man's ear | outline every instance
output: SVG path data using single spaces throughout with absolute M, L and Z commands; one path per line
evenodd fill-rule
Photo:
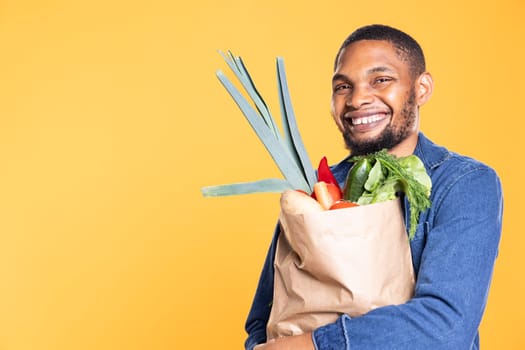
M 424 72 L 417 78 L 415 86 L 416 92 L 416 99 L 418 107 L 423 105 L 428 101 L 432 94 L 433 88 L 433 80 L 431 74 L 427 72 Z

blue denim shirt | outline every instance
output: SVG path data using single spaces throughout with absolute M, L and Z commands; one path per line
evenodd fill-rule
M 410 243 L 416 280 L 414 297 L 404 304 L 377 308 L 360 317 L 351 318 L 347 315 L 341 315 L 336 322 L 320 327 L 313 332 L 313 340 L 317 350 L 353 350 L 388 349 L 393 350 L 422 349 L 479 350 L 479 338 L 478 329 L 485 307 L 501 234 L 503 206 L 502 187 L 499 179 L 494 170 L 476 160 L 453 153 L 433 143 L 420 132 L 415 153 L 423 162 L 432 181 L 431 208 L 421 215 L 415 237 Z M 245 343 L 246 349 L 252 349 L 255 345 L 266 341 L 266 325 L 271 309 L 274 273 L 273 266 L 278 230 L 276 230 L 262 272 L 251 309 L 246 322 L 247 339 Z M 343 183 L 351 165 L 346 159 L 332 168 L 338 182 Z M 408 227 L 409 205 L 405 199 L 405 219 Z

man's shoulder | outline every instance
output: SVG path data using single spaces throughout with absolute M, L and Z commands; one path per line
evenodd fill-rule
M 490 166 L 483 162 L 473 157 L 450 150 L 443 146 L 437 144 L 427 138 L 424 134 L 420 133 L 418 144 L 416 151 L 416 153 L 430 169 L 444 165 L 463 168 L 461 169 L 468 171 L 475 169 L 480 169 L 493 170 Z
M 477 169 L 481 170 L 485 170 L 494 171 L 490 166 L 483 162 L 470 156 L 465 155 L 454 152 L 450 152 L 451 156 L 451 161 L 455 162 L 457 166 L 461 167 L 465 171 L 469 171 Z
M 498 175 L 494 169 L 485 163 L 473 157 L 449 150 L 443 146 L 437 145 L 421 134 L 417 151 L 432 179 L 433 183 L 438 183 L 441 185 L 448 183 L 450 184 L 468 176 L 485 177 L 497 179 Z

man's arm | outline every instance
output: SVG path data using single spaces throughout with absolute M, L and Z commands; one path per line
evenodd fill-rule
M 273 264 L 275 257 L 275 252 L 277 240 L 279 233 L 279 225 L 277 225 L 272 242 L 266 257 L 253 302 L 245 325 L 245 329 L 248 334 L 248 337 L 245 342 L 245 346 L 246 350 L 252 350 L 255 345 L 265 343 L 267 338 L 266 335 L 266 327 L 270 314 L 273 298 L 274 274 L 274 269 Z
M 402 305 L 381 307 L 354 319 L 344 315 L 334 323 L 321 327 L 314 331 L 314 340 L 318 350 L 337 349 L 367 350 L 378 349 L 402 350 L 413 349 L 448 349 L 452 350 L 473 349 L 473 344 L 485 306 L 501 234 L 502 206 L 502 191 L 500 182 L 495 173 L 487 168 L 478 168 L 464 174 L 446 189 L 445 193 L 434 202 L 436 213 L 432 230 L 424 235 L 426 242 L 416 242 L 424 245 L 414 296 L 410 301 Z
M 300 335 L 284 337 L 273 339 L 268 342 L 267 343 L 255 346 L 254 350 L 292 350 L 296 349 L 307 350 L 316 350 L 313 341 L 311 331 Z

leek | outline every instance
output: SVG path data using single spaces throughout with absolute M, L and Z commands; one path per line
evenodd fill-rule
M 290 185 L 285 179 L 275 179 L 271 178 L 252 182 L 246 182 L 211 186 L 203 187 L 201 190 L 204 196 L 209 197 L 234 195 L 255 193 L 272 192 L 282 192 L 287 189 L 290 189 Z
M 284 178 L 285 179 L 266 179 L 249 182 L 235 183 L 204 187 L 200 190 L 204 196 L 221 196 L 265 192 L 281 192 L 287 189 L 299 189 L 311 193 L 316 180 L 316 176 L 298 130 L 293 110 L 284 67 L 284 62 L 282 58 L 277 58 L 277 69 L 278 91 L 281 110 L 282 126 L 283 132 L 280 131 L 271 113 L 255 85 L 242 59 L 228 51 L 227 55 L 220 52 L 223 58 L 242 86 L 252 103 L 242 94 L 221 70 L 216 70 L 216 76 L 238 106 L 248 122 L 271 156 Z

